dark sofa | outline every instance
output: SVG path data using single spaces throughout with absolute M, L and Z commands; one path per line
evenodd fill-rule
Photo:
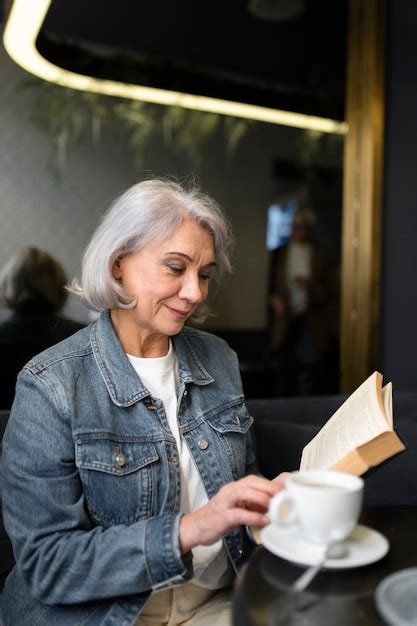
M 4 529 L 2 518 L 0 514 L 0 591 L 3 585 L 5 577 L 12 566 L 14 561 L 11 546 Z M 1 512 L 2 496 L 1 486 L 2 482 L 2 450 L 1 443 L 4 431 L 6 426 L 9 413 L 8 411 L 0 411 L 0 510 Z M 1 617 L 0 619 L 0 625 L 1 623 Z
M 0 626 L 2 625 L 1 592 L 3 587 L 4 581 L 14 562 L 12 549 L 4 528 L 1 514 L 0 515 Z M 1 444 L 9 413 L 8 411 L 0 411 L 0 513 L 1 513 L 2 497 L 2 492 L 1 488 L 2 484 L 2 446 Z
M 247 401 L 247 406 L 254 419 L 255 440 L 260 471 L 267 477 L 272 478 L 282 471 L 298 469 L 302 449 L 340 405 L 346 397 L 338 395 L 307 398 L 288 398 L 252 399 Z M 399 393 L 394 395 L 394 425 L 408 447 L 406 451 L 389 460 L 365 475 L 365 505 L 417 504 L 417 393 Z M 12 549 L 0 521 L 0 590 L 5 577 L 13 564 Z M 0 436 L 2 437 L 7 421 L 8 412 L 0 411 Z M 1 446 L 0 448 L 0 479 L 1 477 Z

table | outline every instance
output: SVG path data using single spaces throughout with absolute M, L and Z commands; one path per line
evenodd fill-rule
M 417 565 L 417 506 L 384 506 L 365 509 L 359 522 L 378 530 L 388 538 L 390 545 L 389 553 L 378 562 L 363 567 L 347 570 L 321 571 L 303 593 L 289 594 L 287 590 L 304 569 L 272 554 L 260 545 L 256 547 L 240 573 L 236 582 L 233 597 L 233 626 L 371 626 L 384 624 L 377 610 L 374 601 L 374 591 L 379 582 L 392 572 Z

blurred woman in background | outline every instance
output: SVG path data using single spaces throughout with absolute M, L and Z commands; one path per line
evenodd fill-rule
M 45 349 L 66 338 L 84 326 L 61 316 L 61 310 L 66 301 L 67 293 L 65 289 L 67 277 L 61 264 L 47 252 L 35 247 L 26 247 L 17 252 L 7 263 L 0 272 L 0 304 L 7 307 L 9 313 L 0 323 L 0 352 L 2 359 L 0 370 L 0 409 L 7 409 L 11 407 L 14 396 L 17 375 L 29 359 Z

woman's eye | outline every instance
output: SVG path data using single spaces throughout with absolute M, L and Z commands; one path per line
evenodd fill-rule
M 183 269 L 181 266 L 169 265 L 168 264 L 169 269 L 175 273 L 175 274 L 179 274 L 182 273 Z
M 201 274 L 200 277 L 201 280 L 205 281 L 209 281 L 211 278 L 211 274 Z

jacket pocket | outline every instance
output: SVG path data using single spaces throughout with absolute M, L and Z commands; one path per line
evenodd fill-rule
M 244 476 L 246 472 L 248 445 L 250 445 L 250 439 L 249 430 L 253 423 L 253 418 L 248 412 L 245 404 L 239 404 L 224 410 L 222 410 L 208 418 L 207 422 L 211 428 L 218 437 L 226 450 L 231 467 L 233 476 L 236 480 Z
M 241 404 L 219 412 L 212 416 L 207 420 L 211 427 L 219 433 L 221 434 L 230 433 L 235 433 L 246 434 L 253 423 L 253 418 L 248 412 L 245 405 Z
M 157 482 L 157 469 L 159 465 L 159 456 L 155 445 L 151 442 L 143 441 L 138 438 L 97 433 L 84 434 L 75 437 L 76 462 L 80 475 L 89 512 L 94 522 L 104 526 L 110 526 L 114 524 L 129 524 L 153 515 L 155 490 Z

